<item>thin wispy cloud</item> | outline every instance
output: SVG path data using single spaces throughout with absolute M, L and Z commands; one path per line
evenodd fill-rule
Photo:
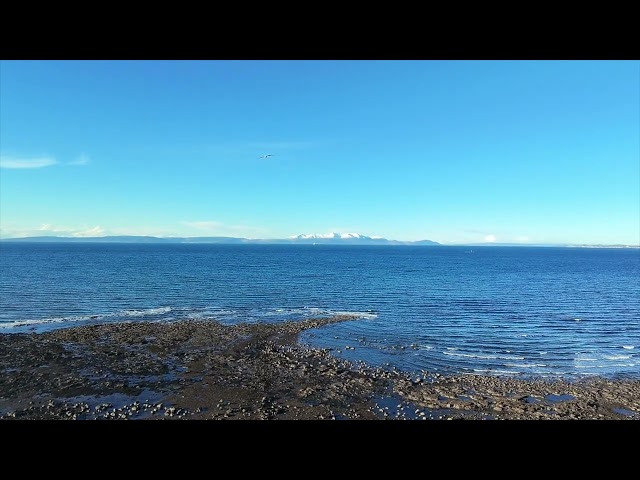
M 106 233 L 102 227 L 98 226 L 90 228 L 85 227 L 77 228 L 62 227 L 51 224 L 42 224 L 37 230 L 30 235 L 41 235 L 45 234 L 68 237 L 93 237 L 104 236 Z
M 181 224 L 199 230 L 204 233 L 211 235 L 222 236 L 245 236 L 250 237 L 265 232 L 266 230 L 262 228 L 245 225 L 229 225 L 214 221 L 185 221 Z
M 174 230 L 163 227 L 149 226 L 136 226 L 134 227 L 114 227 L 109 229 L 108 234 L 111 235 L 125 235 L 144 236 L 167 237 L 176 237 L 182 235 Z
M 104 233 L 100 227 L 94 227 L 90 229 L 85 226 L 77 228 L 73 228 L 55 225 L 50 223 L 44 223 L 39 226 L 11 225 L 0 227 L 0 238 L 19 238 L 30 237 L 53 236 L 63 237 L 86 236 L 103 236 Z
M 51 156 L 31 157 L 24 157 L 8 156 L 4 155 L 0 156 L 0 168 L 11 169 L 37 169 L 55 165 L 63 165 L 80 166 L 87 165 L 90 161 L 89 156 L 82 154 L 73 160 L 66 162 L 60 162 Z
M 64 228 L 57 227 L 51 224 L 42 224 L 39 228 L 38 230 L 40 231 L 54 233 L 65 231 L 67 231 L 67 229 L 62 229 Z
M 222 223 L 213 221 L 186 221 L 181 224 L 200 230 L 214 230 L 225 226 Z
M 480 243 L 503 244 L 507 243 L 516 244 L 527 244 L 548 243 L 541 240 L 537 237 L 533 237 L 529 235 L 524 235 L 519 232 L 515 232 L 508 230 L 496 230 L 489 234 L 490 230 L 483 230 L 472 229 L 449 233 L 446 232 L 443 234 L 451 239 L 443 243 L 452 244 Z
M 90 160 L 90 158 L 86 155 L 82 154 L 74 160 L 67 162 L 67 165 L 79 166 L 88 164 Z
M 93 237 L 104 236 L 105 232 L 105 230 L 99 226 L 96 226 L 92 228 L 87 230 L 72 233 L 72 236 L 77 237 Z
M 7 156 L 0 156 L 0 168 L 11 169 L 36 169 L 54 165 L 58 163 L 54 158 L 45 156 L 32 158 L 22 158 Z

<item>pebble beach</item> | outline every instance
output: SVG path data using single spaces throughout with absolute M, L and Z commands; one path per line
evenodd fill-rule
M 333 356 L 330 349 L 309 348 L 298 343 L 298 334 L 304 330 L 350 319 L 347 315 L 273 324 L 252 324 L 224 325 L 211 321 L 183 320 L 169 323 L 135 322 L 72 327 L 43 333 L 0 334 L 0 420 L 467 420 L 640 420 L 640 381 L 631 379 L 613 379 L 590 377 L 577 381 L 552 381 L 471 375 L 409 374 L 346 361 Z

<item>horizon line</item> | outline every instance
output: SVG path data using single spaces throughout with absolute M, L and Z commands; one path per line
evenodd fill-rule
M 105 239 L 122 237 L 145 238 L 150 238 L 162 240 L 183 239 L 227 239 L 268 242 L 271 241 L 284 241 L 293 243 L 297 242 L 312 243 L 326 243 L 330 241 L 346 242 L 357 242 L 360 238 L 314 238 L 300 239 L 295 236 L 282 238 L 259 238 L 237 237 L 221 235 L 215 236 L 165 236 L 143 235 L 124 235 L 80 236 L 48 235 L 13 237 L 0 237 L 0 241 L 22 240 L 55 239 L 81 241 L 94 241 L 100 239 Z M 640 244 L 627 244 L 623 243 L 607 244 L 600 243 L 596 244 L 563 242 L 557 243 L 534 243 L 512 242 L 481 242 L 473 241 L 467 242 L 445 243 L 428 239 L 414 240 L 404 240 L 388 239 L 384 237 L 375 237 L 363 236 L 367 240 L 384 242 L 385 241 L 391 242 L 408 243 L 431 242 L 436 246 L 531 246 L 586 247 L 599 247 L 640 248 Z

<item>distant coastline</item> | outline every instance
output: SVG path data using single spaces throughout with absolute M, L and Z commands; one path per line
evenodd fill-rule
M 320 237 L 296 237 L 284 239 L 253 239 L 234 237 L 165 237 L 143 236 L 118 236 L 82 237 L 39 236 L 33 237 L 5 238 L 0 241 L 26 242 L 76 242 L 111 243 L 131 243 L 182 244 L 204 243 L 209 244 L 279 244 L 358 245 L 417 245 L 438 246 L 442 244 L 430 240 L 408 241 L 389 240 L 384 238 L 375 238 L 363 236 L 345 238 L 337 237 L 324 238 Z
M 536 244 L 514 243 L 470 243 L 444 244 L 430 240 L 409 241 L 391 240 L 385 238 L 364 236 L 352 237 L 324 237 L 300 236 L 283 239 L 253 239 L 238 237 L 226 237 L 222 236 L 208 237 L 162 237 L 129 235 L 131 236 L 70 237 L 60 236 L 39 236 L 4 238 L 0 238 L 0 242 L 21 242 L 78 243 L 86 242 L 97 243 L 126 243 L 149 244 L 283 244 L 322 245 L 369 245 L 412 246 L 434 246 L 445 247 L 449 246 L 466 247 L 554 247 L 577 248 L 600 248 L 639 249 L 640 245 L 610 244 Z

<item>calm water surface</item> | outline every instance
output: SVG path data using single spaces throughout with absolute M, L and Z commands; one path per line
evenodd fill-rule
M 37 332 L 74 325 L 109 322 L 170 321 L 187 318 L 210 319 L 229 324 L 240 322 L 277 322 L 346 313 L 357 314 L 357 319 L 305 332 L 301 336 L 302 343 L 333 350 L 334 354 L 356 361 L 413 372 L 465 373 L 521 376 L 572 377 L 591 375 L 640 378 L 640 249 L 610 249 L 526 247 L 423 247 L 397 246 L 137 244 L 63 243 L 22 243 L 0 242 L 0 333 Z

